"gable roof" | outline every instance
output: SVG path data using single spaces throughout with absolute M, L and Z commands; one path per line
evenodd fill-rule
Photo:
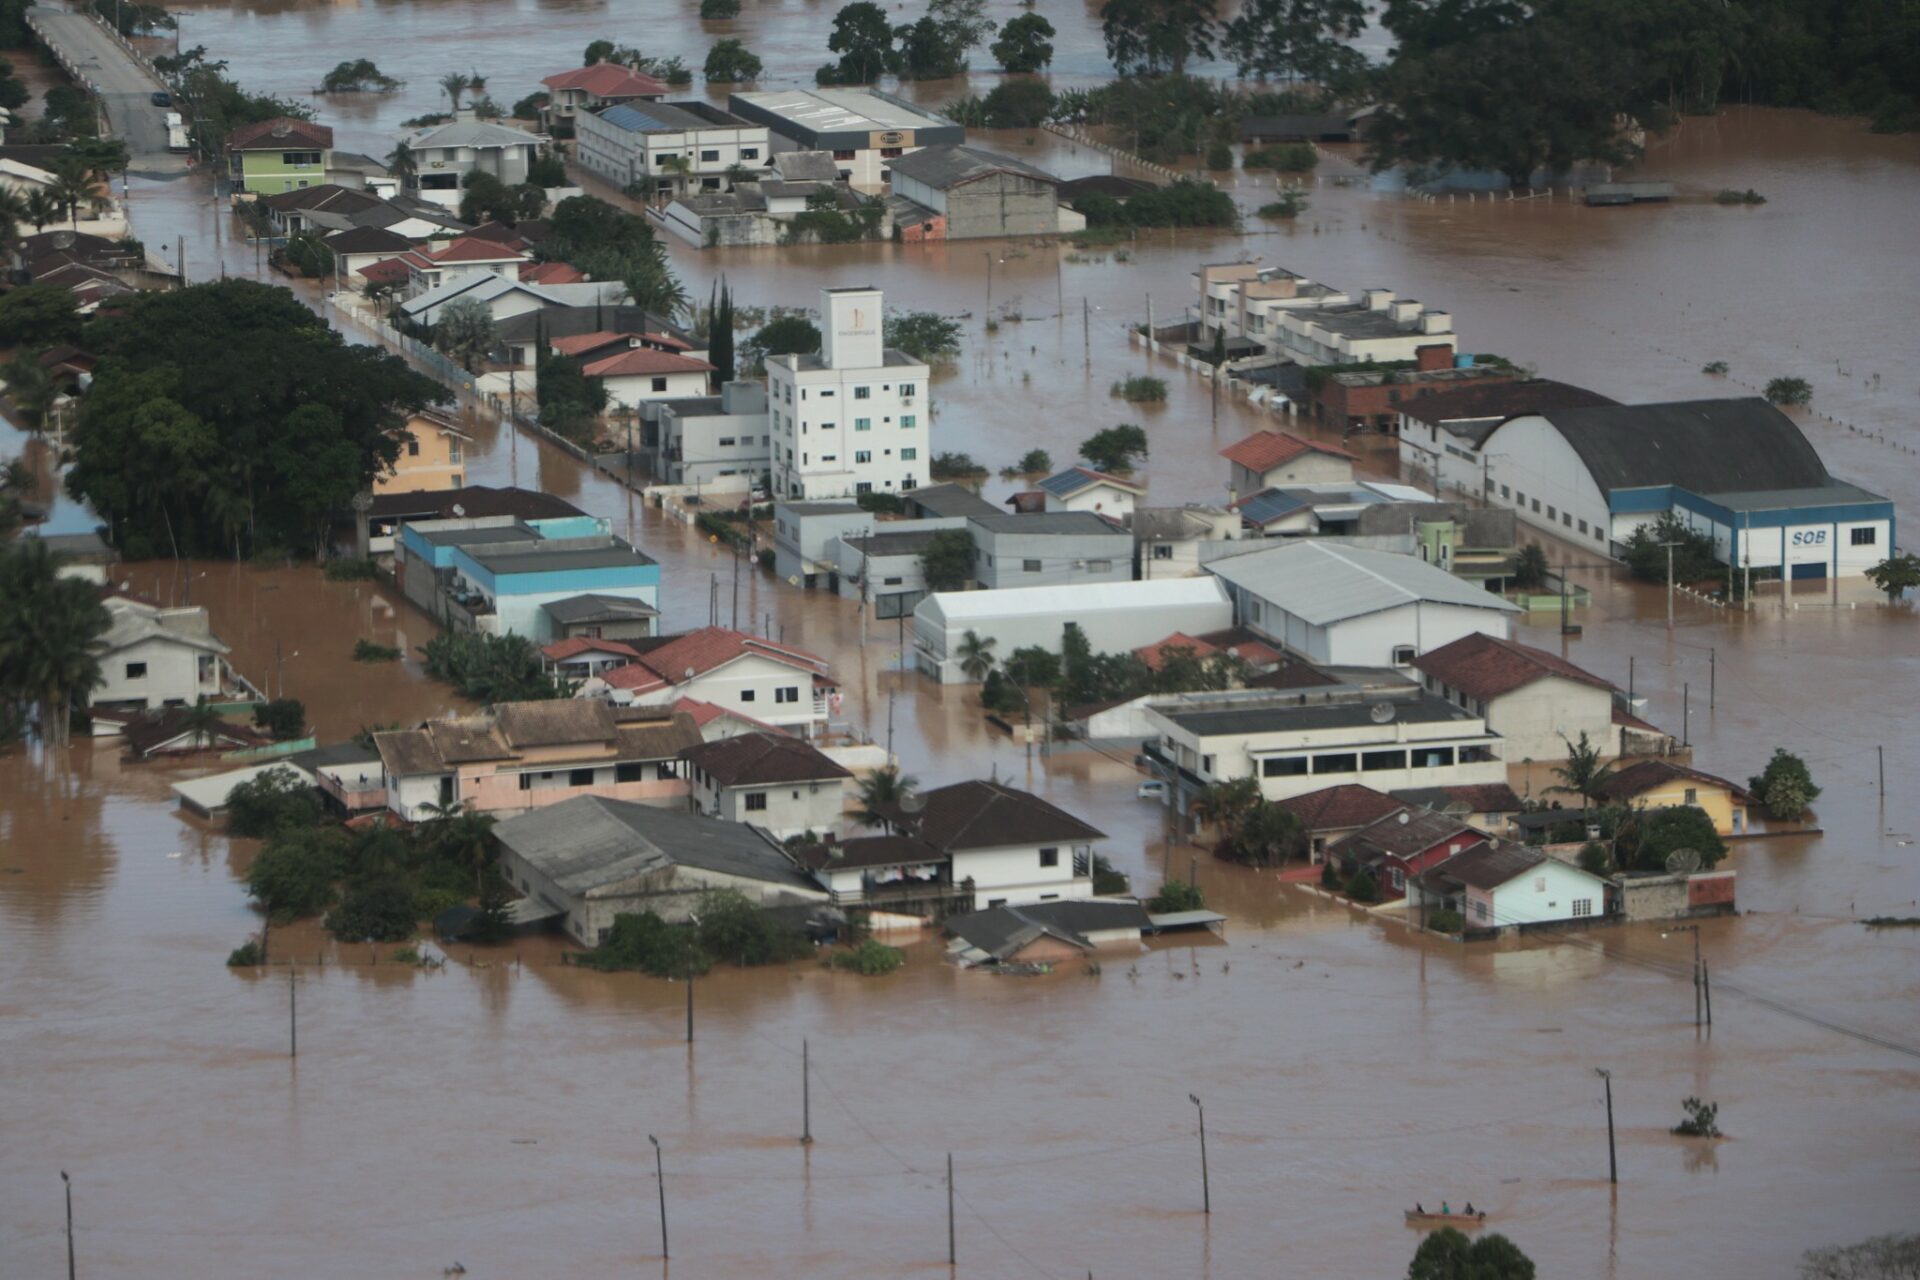
M 405 237 L 383 228 L 368 226 L 356 226 L 333 232 L 321 240 L 330 249 L 339 253 L 405 252 L 413 248 L 413 242 Z
M 813 870 L 828 870 L 885 867 L 947 862 L 947 854 L 910 835 L 859 836 L 842 842 L 817 844 L 799 852 L 798 859 Z
M 683 712 L 690 716 L 696 726 L 702 729 L 719 719 L 728 718 L 752 725 L 761 732 L 780 734 L 786 734 L 788 730 L 778 726 L 769 725 L 735 709 L 692 698 L 681 697 L 671 705 L 676 712 Z
M 603 653 L 630 659 L 638 659 L 639 652 L 621 641 L 587 637 L 573 637 L 551 643 L 541 649 L 543 656 L 552 661 L 562 661 L 587 653 Z
M 423 256 L 435 264 L 460 263 L 522 261 L 526 256 L 523 250 L 496 240 L 472 236 L 460 236 L 435 249 L 425 252 Z
M 375 494 L 368 512 L 373 519 L 394 518 L 435 519 L 513 515 L 525 519 L 568 517 L 584 515 L 577 507 L 554 495 L 522 488 L 469 485 L 458 489 L 402 491 Z
M 1147 492 L 1144 485 L 1088 467 L 1077 465 L 1038 481 L 1038 488 L 1057 497 L 1064 498 L 1104 484 L 1137 495 Z
M 608 686 L 634 690 L 683 683 L 742 657 L 757 656 L 795 668 L 817 677 L 830 674 L 826 661 L 806 651 L 717 626 L 685 633 L 642 648 L 639 660 L 607 672 L 600 677 Z
M 1478 633 L 1463 637 L 1416 657 L 1411 665 L 1446 685 L 1479 699 L 1492 699 L 1547 678 L 1560 678 L 1610 691 L 1615 689 L 1613 683 L 1591 673 L 1547 651 L 1506 639 Z
M 953 917 L 943 922 L 943 928 L 963 943 L 996 961 L 1004 961 L 1041 937 L 1052 937 L 1084 951 L 1094 947 L 1085 934 L 1120 929 L 1147 929 L 1152 919 L 1138 902 L 1098 900 L 1062 900 L 992 908 Z
M 1469 887 L 1485 890 L 1494 890 L 1548 861 L 1547 856 L 1527 846 L 1507 841 L 1489 841 L 1464 851 L 1433 869 L 1429 874 L 1440 879 L 1449 879 Z M 1561 863 L 1569 870 L 1594 878 L 1582 869 L 1570 864 Z
M 551 699 L 547 700 L 501 703 L 494 710 L 495 722 L 507 742 L 516 750 L 588 742 L 613 742 L 615 735 L 615 723 L 611 707 L 601 700 Z
M 278 117 L 242 126 L 229 133 L 224 146 L 229 150 L 276 150 L 286 148 L 331 149 L 335 135 L 331 127 L 306 120 Z
M 683 758 L 712 777 L 720 786 L 738 786 L 845 779 L 853 774 L 804 740 L 789 735 L 754 732 L 705 742 L 686 751 Z
M 1356 455 L 1344 449 L 1280 431 L 1260 431 L 1220 450 L 1220 455 L 1257 473 L 1262 473 L 1309 453 L 1316 453 L 1354 461 Z
M 1412 856 L 1451 840 L 1459 839 L 1476 843 L 1487 837 L 1451 816 L 1435 812 L 1407 810 L 1396 805 L 1398 811 L 1378 819 L 1339 841 L 1332 847 L 1333 851 L 1364 857 L 1370 855 L 1389 855 L 1403 858 Z
M 620 332 L 602 330 L 588 333 L 558 336 L 549 340 L 550 349 L 560 354 L 576 356 L 616 344 L 623 344 L 636 335 Z
M 1012 157 L 963 144 L 947 144 L 927 147 L 884 162 L 894 174 L 902 175 L 936 189 L 947 189 L 998 173 L 1007 173 L 1056 186 L 1060 180 L 1050 173 Z
M 379 260 L 357 269 L 356 273 L 372 283 L 379 284 L 394 284 L 403 283 L 410 278 L 411 269 L 407 263 L 397 257 Z
M 268 736 L 253 729 L 222 720 L 196 733 L 191 724 L 194 709 L 184 706 L 175 706 L 153 713 L 136 716 L 123 730 L 123 738 L 134 755 L 142 757 L 180 741 L 198 739 L 199 749 L 248 748 L 263 745 L 271 740 Z
M 408 137 L 409 144 L 414 150 L 459 148 L 494 149 L 516 146 L 538 146 L 546 141 L 546 137 L 488 121 L 458 118 L 438 125 L 424 127 Z
M 1341 784 L 1274 802 L 1294 815 L 1308 833 L 1336 830 L 1355 830 L 1388 817 L 1406 807 L 1402 802 L 1361 784 Z
M 584 593 L 545 603 L 541 608 L 553 619 L 563 625 L 592 622 L 627 621 L 639 620 L 658 616 L 658 609 L 639 600 L 596 593 Z M 562 514 L 580 514 L 577 510 Z
M 563 892 L 576 896 L 680 865 L 761 882 L 801 897 L 818 898 L 822 892 L 778 848 L 751 826 L 648 805 L 584 795 L 500 821 L 493 829 L 494 838 L 552 881 Z
M 101 653 L 111 653 L 151 640 L 180 645 L 214 654 L 227 654 L 230 648 L 211 633 L 209 613 L 204 608 L 187 606 L 172 608 L 159 607 L 120 597 L 111 597 L 104 601 L 111 616 L 110 626 L 100 639 Z
M 1605 495 L 1619 489 L 1676 485 L 1700 494 L 1824 487 L 1832 482 L 1828 471 L 1798 425 L 1761 397 L 1747 397 L 1636 405 L 1616 405 L 1554 411 L 1544 415 L 1575 451 Z
M 544 285 L 578 283 L 586 282 L 587 277 L 572 265 L 562 262 L 531 262 L 521 265 L 519 275 L 523 281 Z
M 612 356 L 593 361 L 585 365 L 583 372 L 589 377 L 607 377 L 710 373 L 716 368 L 706 361 L 644 347 L 628 349 Z
M 1042 798 L 996 781 L 969 780 L 921 793 L 922 811 L 909 821 L 915 833 L 930 844 L 947 852 L 1038 844 L 1054 840 L 1065 843 L 1103 839 L 1106 834 Z
M 1216 645 L 1182 632 L 1176 631 L 1160 640 L 1133 650 L 1134 656 L 1139 657 L 1149 670 L 1157 672 L 1163 668 L 1171 649 L 1189 649 L 1196 658 L 1204 658 L 1220 651 Z
M 1313 625 L 1323 625 L 1419 602 L 1442 603 L 1508 613 L 1520 612 L 1515 604 L 1413 556 L 1334 545 L 1315 540 L 1298 542 L 1216 560 L 1204 566 L 1211 574 L 1257 595 Z
M 900 495 L 903 502 L 909 502 L 933 517 L 951 517 L 1001 514 L 995 506 L 965 486 L 949 482 L 944 482 L 906 491 Z
M 1109 535 L 1125 537 L 1130 541 L 1131 534 L 1091 511 L 1055 511 L 1057 512 L 1011 513 L 969 516 L 969 523 L 996 535 L 1091 536 Z
M 1746 788 L 1730 780 L 1663 759 L 1642 761 L 1613 772 L 1599 788 L 1606 800 L 1626 801 L 1671 782 L 1688 780 L 1726 789 L 1735 800 L 1743 803 L 1753 799 Z
M 573 69 L 543 78 L 541 84 L 552 90 L 578 90 L 600 98 L 665 96 L 670 87 L 662 81 L 618 63 L 600 62 L 592 65 Z
M 1524 803 L 1507 783 L 1482 784 L 1459 784 L 1397 789 L 1390 794 L 1395 800 L 1441 812 L 1449 812 L 1457 807 L 1460 812 L 1518 814 Z

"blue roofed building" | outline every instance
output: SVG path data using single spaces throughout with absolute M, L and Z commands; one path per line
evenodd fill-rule
M 1646 404 L 1551 408 L 1507 418 L 1479 443 L 1482 494 L 1491 505 L 1513 509 L 1519 520 L 1607 554 L 1616 554 L 1636 529 L 1669 513 L 1710 538 L 1721 563 L 1803 579 L 1858 574 L 1894 553 L 1894 505 L 1884 497 L 1831 475 L 1807 436 L 1791 418 L 1760 397 Z
M 691 191 L 723 191 L 732 188 L 731 173 L 743 168 L 757 176 L 769 166 L 771 155 L 769 128 L 700 101 L 657 102 L 640 100 L 577 113 L 574 118 L 577 162 L 623 188 L 636 183 L 651 184 L 678 195 Z
M 630 602 L 650 618 L 657 615 L 660 571 L 656 561 L 611 532 L 610 521 L 585 515 L 527 520 L 511 516 L 419 521 L 402 526 L 395 563 L 396 579 L 407 597 L 449 628 L 497 634 L 519 634 L 542 643 L 571 634 L 556 620 L 567 602 L 584 596 Z

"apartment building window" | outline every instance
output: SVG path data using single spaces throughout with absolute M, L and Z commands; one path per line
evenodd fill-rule
M 1406 752 L 1402 750 L 1378 750 L 1363 753 L 1361 759 L 1362 771 L 1402 770 L 1406 766 Z
M 149 665 L 145 662 L 127 662 L 125 666 L 125 678 L 129 680 L 140 680 L 146 677 Z
M 872 486 L 871 482 L 863 482 L 856 482 L 856 494 L 866 494 L 872 492 Z
M 1684 792 L 1684 803 L 1690 806 L 1698 804 L 1696 788 L 1686 788 Z
M 310 167 L 319 165 L 321 161 L 321 152 L 290 152 L 282 154 L 282 163 L 289 167 Z
M 1394 666 L 1410 666 L 1417 655 L 1413 646 L 1396 646 L 1393 651 L 1392 659 Z
M 1170 544 L 1153 544 L 1151 558 L 1155 560 L 1172 560 L 1174 547 Z
M 1414 768 L 1434 768 L 1449 767 L 1453 765 L 1455 753 L 1453 746 L 1415 749 L 1411 760 Z
M 664 376 L 655 376 L 650 379 L 651 386 L 651 390 L 655 392 L 665 392 L 668 388 L 668 379 Z
M 420 443 L 417 438 L 409 437 L 407 444 L 407 452 L 410 457 L 419 457 L 421 452 Z
M 824 454 L 822 458 L 823 463 L 831 463 L 837 461 L 837 454 Z
M 703 149 L 700 153 L 700 158 L 702 162 L 717 162 L 720 158 L 720 152 L 716 149 Z
M 1049 847 L 1038 850 L 1040 868 L 1057 868 L 1059 864 L 1059 851 L 1057 847 Z
M 1511 499 L 1511 493 L 1508 485 L 1502 483 L 1499 487 L 1502 499 Z
M 897 158 L 904 154 L 904 148 L 900 147 L 882 147 L 881 152 L 882 158 Z
M 917 425 L 917 419 L 915 415 L 902 415 L 900 425 L 904 429 L 913 430 Z
M 1296 757 L 1267 757 L 1261 761 L 1261 773 L 1263 777 L 1282 777 L 1305 776 L 1309 771 L 1309 758 L 1304 756 Z
M 1579 533 L 1584 536 L 1589 534 L 1589 524 L 1584 520 L 1577 521 Z
M 1561 518 L 1564 527 L 1572 528 L 1573 524 L 1573 518 L 1569 512 L 1563 512 Z
M 736 439 L 732 437 L 722 437 L 717 440 L 718 447 L 733 447 L 736 443 Z
M 832 389 L 820 389 L 817 394 L 822 398 L 831 398 L 835 396 L 836 392 Z
M 854 429 L 858 432 L 866 432 L 871 430 L 871 419 L 868 417 L 857 417 L 854 422 Z
M 901 448 L 900 454 L 901 460 L 917 460 L 917 448 L 911 447 Z
M 1326 753 L 1314 756 L 1312 760 L 1314 774 L 1350 773 L 1358 770 L 1358 757 L 1356 753 L 1348 752 Z
M 909 383 L 904 383 L 900 385 L 900 397 L 903 399 L 913 399 L 915 395 L 915 384 Z
M 1873 527 L 1856 527 L 1850 531 L 1850 546 L 1873 546 L 1877 544 L 1877 529 Z
M 644 780 L 644 766 L 638 763 L 618 763 L 615 767 L 615 783 L 636 783 Z
M 740 692 L 739 698 L 742 703 L 750 703 L 755 701 L 756 691 L 752 689 L 745 689 Z
M 463 455 L 460 440 L 450 438 L 448 442 L 449 458 L 449 463 L 459 463 L 463 461 Z
M 836 161 L 851 160 L 855 159 L 855 152 L 850 149 L 838 149 L 833 152 L 833 157 Z
M 865 464 L 871 462 L 871 451 L 867 450 L 857 450 L 854 456 L 856 464 Z
M 903 578 L 899 577 L 887 577 L 883 579 L 883 585 L 890 586 L 897 586 L 903 584 Z
M 1042 571 L 1042 561 L 1038 559 L 1023 559 L 1023 571 L 1027 573 L 1038 573 Z
M 656 766 L 656 780 L 674 780 L 678 775 L 676 771 L 677 765 L 673 762 L 658 762 Z
M 1483 900 L 1478 900 L 1473 903 L 1474 911 L 1474 915 L 1477 920 L 1484 921 L 1488 915 L 1488 904 Z
M 871 398 L 871 386 L 859 385 L 854 388 L 854 398 L 858 400 L 866 400 Z
M 568 782 L 569 787 L 577 787 L 590 786 L 594 784 L 596 771 L 590 768 L 585 769 L 574 769 L 569 771 Z
M 1531 499 L 1531 508 L 1534 513 L 1539 513 L 1541 510 L 1541 501 L 1537 498 Z
M 533 775 L 529 773 L 523 773 L 518 776 L 518 789 L 522 791 L 529 791 L 532 789 Z
M 1557 512 L 1555 508 L 1552 504 L 1548 504 L 1546 508 L 1546 512 L 1549 522 L 1557 518 Z
M 799 690 L 797 686 L 786 686 L 775 689 L 777 704 L 793 704 L 799 702 Z
M 744 160 L 758 159 L 758 147 L 742 147 L 739 151 L 740 158 Z
M 767 808 L 767 794 L 763 792 L 754 792 L 745 794 L 744 801 L 744 809 L 751 812 L 764 812 Z

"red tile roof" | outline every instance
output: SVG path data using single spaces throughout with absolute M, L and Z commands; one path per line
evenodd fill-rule
M 335 141 L 332 127 L 309 121 L 280 117 L 243 126 L 229 133 L 225 146 L 230 150 L 299 148 L 330 149 Z
M 599 98 L 644 97 L 659 97 L 669 93 L 669 86 L 657 79 L 616 63 L 601 62 L 590 66 L 574 69 L 544 78 L 541 83 L 551 90 L 580 90 Z
M 636 348 L 586 364 L 584 374 L 593 377 L 643 376 L 648 375 L 712 373 L 716 367 L 705 361 L 645 348 Z
M 1355 455 L 1341 448 L 1278 431 L 1261 431 L 1221 450 L 1222 456 L 1255 472 L 1262 473 L 1308 453 L 1318 453 L 1353 460 Z
M 781 733 L 748 733 L 704 743 L 685 751 L 683 757 L 723 786 L 753 785 L 847 779 L 853 774 L 807 742 Z
M 684 682 L 691 675 L 696 677 L 751 653 L 819 676 L 828 674 L 828 662 L 809 652 L 724 628 L 708 627 L 671 638 L 663 644 L 645 649 L 636 661 L 605 673 L 602 678 L 612 687 L 638 690 L 651 689 Z
M 1278 665 L 1286 655 L 1278 648 L 1243 628 L 1229 628 L 1224 630 L 1205 634 L 1197 638 L 1217 649 L 1224 650 L 1243 659 L 1256 668 Z
M 624 657 L 630 660 L 639 658 L 639 652 L 621 641 L 584 637 L 573 637 L 552 643 L 542 648 L 542 654 L 549 660 L 560 661 L 575 657 L 584 653 L 604 653 Z
M 1169 649 L 1183 648 L 1190 649 L 1195 657 L 1203 658 L 1219 651 L 1216 646 L 1185 633 L 1177 631 L 1158 641 L 1132 651 L 1150 670 L 1158 672 L 1162 669 Z
M 662 332 L 649 331 L 639 335 L 643 342 L 671 351 L 685 351 L 693 349 L 692 344 L 676 336 Z
M 375 262 L 357 270 L 357 274 L 374 283 L 397 283 L 405 280 L 411 275 L 407 261 L 400 256 Z
M 584 282 L 587 277 L 569 264 L 557 262 L 524 264 L 520 269 L 519 278 L 524 282 L 538 284 L 563 284 Z
M 755 726 L 763 732 L 786 733 L 785 729 L 767 724 L 741 712 L 697 699 L 680 698 L 671 705 L 674 712 L 684 712 L 692 718 L 696 726 L 701 728 L 723 717 L 729 717 Z
M 610 331 L 597 331 L 591 333 L 550 338 L 549 345 L 554 351 L 564 355 L 575 356 L 626 340 L 634 335 Z
M 1405 808 L 1404 804 L 1369 787 L 1359 784 L 1341 784 L 1276 802 L 1299 820 L 1303 828 L 1310 833 L 1359 829 Z
M 1517 690 L 1545 678 L 1556 677 L 1612 691 L 1614 684 L 1542 649 L 1478 633 L 1458 639 L 1414 659 L 1413 666 L 1444 684 L 1476 698 L 1489 699 Z
M 524 259 L 525 255 L 521 250 L 498 242 L 470 236 L 462 236 L 425 255 L 435 263 L 492 262 L 514 259 Z

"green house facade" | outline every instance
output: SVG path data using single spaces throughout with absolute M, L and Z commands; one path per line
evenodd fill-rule
M 234 190 L 263 195 L 274 195 L 324 183 L 331 158 L 333 131 L 330 126 L 289 118 L 278 118 L 249 125 L 230 133 L 226 141 L 228 172 Z

